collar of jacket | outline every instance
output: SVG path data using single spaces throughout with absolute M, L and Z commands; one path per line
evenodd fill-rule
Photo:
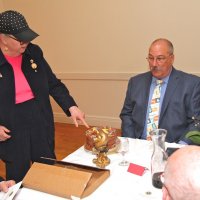
M 0 66 L 5 65 L 3 64 L 7 63 L 7 61 L 4 56 L 1 50 L 0 51 Z

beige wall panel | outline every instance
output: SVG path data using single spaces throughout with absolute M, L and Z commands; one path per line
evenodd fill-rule
M 150 1 L 144 0 L 41 0 L 1 0 L 4 4 L 5 9 L 16 9 L 24 13 L 33 28 L 40 33 L 40 37 L 34 41 L 40 44 L 45 51 L 45 55 L 52 66 L 57 72 L 139 72 L 147 70 L 147 64 L 145 58 L 147 54 L 147 48 L 152 40 L 159 37 L 166 37 L 173 41 L 175 46 L 176 58 L 175 63 L 177 67 L 186 71 L 199 72 L 199 55 L 200 39 L 199 41 L 200 29 L 199 23 L 200 15 L 200 0 L 194 0 L 190 1 L 182 0 L 171 0 L 167 1 L 159 0 L 154 0 Z
M 77 101 L 81 109 L 85 111 L 90 124 L 94 123 L 111 124 L 119 126 L 120 121 L 118 116 L 122 106 L 126 89 L 127 81 L 132 74 L 136 74 L 148 70 L 146 59 L 148 48 L 152 40 L 161 37 L 169 38 L 173 43 L 175 48 L 175 66 L 179 69 L 199 75 L 200 71 L 199 62 L 200 36 L 200 0 L 194 0 L 190 1 L 184 0 L 152 0 L 150 1 L 144 0 L 40 0 L 0 0 L 0 8 L 9 9 L 16 9 L 24 14 L 32 28 L 41 35 L 34 42 L 40 45 L 44 51 L 44 55 L 56 74 L 58 74 L 66 84 Z M 63 113 L 53 104 L 56 119 L 63 120 Z M 115 100 L 108 97 L 112 94 Z M 117 76 L 122 77 L 119 79 L 113 78 Z M 106 97 L 100 96 L 102 92 Z M 108 77 L 103 80 L 102 76 Z M 122 78 L 126 75 L 126 79 Z
M 71 74 L 72 79 L 68 79 L 69 75 L 61 74 L 57 76 L 64 78 L 63 81 L 71 91 L 72 96 L 76 99 L 78 104 L 81 109 L 85 111 L 86 117 L 87 122 L 91 125 L 108 125 L 113 127 L 120 128 L 120 121 L 119 116 L 123 103 L 127 86 L 127 81 L 124 74 L 85 74 L 79 75 L 81 74 Z M 70 122 L 72 121 L 64 115 L 61 109 L 57 106 L 52 99 L 52 103 L 54 106 L 55 121 Z
M 3 11 L 4 10 L 4 6 L 3 1 L 0 1 L 0 11 Z

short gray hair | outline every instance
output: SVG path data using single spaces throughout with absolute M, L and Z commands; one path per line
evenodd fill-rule
M 157 42 L 161 42 L 161 41 L 166 43 L 168 46 L 169 50 L 169 54 L 172 55 L 174 54 L 174 48 L 172 42 L 167 39 L 163 38 L 159 38 L 155 40 L 154 40 L 151 45 L 151 46 L 157 43 Z

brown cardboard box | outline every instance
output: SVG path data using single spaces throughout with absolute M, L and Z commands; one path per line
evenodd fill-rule
M 59 165 L 53 165 L 43 164 L 35 162 L 30 169 L 26 175 L 23 181 L 23 186 L 32 189 L 62 197 L 66 198 L 71 199 L 72 196 L 81 198 L 85 197 L 89 195 L 110 176 L 110 171 L 106 169 L 101 169 L 94 167 L 64 162 L 62 161 L 58 161 Z

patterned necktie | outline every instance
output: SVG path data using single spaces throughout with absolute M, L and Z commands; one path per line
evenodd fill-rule
M 153 93 L 151 102 L 149 106 L 148 114 L 147 127 L 147 140 L 151 140 L 151 137 L 149 135 L 150 131 L 151 131 L 158 128 L 159 115 L 160 103 L 161 90 L 161 86 L 163 82 L 162 80 L 156 80 L 156 86 Z

